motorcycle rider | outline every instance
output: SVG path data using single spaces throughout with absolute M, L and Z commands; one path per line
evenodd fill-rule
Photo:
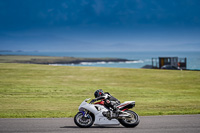
M 120 112 L 118 108 L 117 109 L 117 105 L 121 104 L 120 103 L 120 101 L 114 97 L 112 96 L 107 92 L 104 93 L 102 89 L 97 89 L 99 90 L 96 90 L 94 94 L 95 98 L 96 99 L 94 99 L 90 102 L 94 102 L 99 100 L 103 100 L 104 101 L 104 105 L 109 108 L 110 106 L 113 110 L 113 113 L 117 113 Z

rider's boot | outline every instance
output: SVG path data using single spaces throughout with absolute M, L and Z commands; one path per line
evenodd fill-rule
M 114 105 L 113 112 L 114 113 L 119 114 L 120 112 L 119 108 L 118 108 L 115 106 Z

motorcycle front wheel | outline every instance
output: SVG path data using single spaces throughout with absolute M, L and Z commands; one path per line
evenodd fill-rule
M 125 111 L 130 114 L 131 114 L 131 117 L 129 118 L 119 119 L 119 121 L 123 126 L 128 127 L 135 127 L 139 124 L 140 120 L 138 114 L 133 111 L 129 110 Z
M 83 115 L 83 113 L 82 112 L 78 112 L 75 116 L 74 118 L 74 122 L 78 127 L 85 128 L 91 127 L 93 125 L 94 121 L 91 115 L 92 114 L 87 113 L 89 114 Z

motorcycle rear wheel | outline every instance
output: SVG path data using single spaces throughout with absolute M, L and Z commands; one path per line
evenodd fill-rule
M 139 124 L 140 120 L 138 114 L 133 111 L 129 110 L 125 111 L 133 116 L 131 118 L 119 119 L 118 121 L 125 127 L 135 127 Z
M 91 127 L 93 125 L 94 121 L 93 116 L 92 118 L 91 114 L 88 113 L 86 118 L 85 116 L 84 116 L 82 112 L 78 112 L 75 116 L 74 118 L 74 122 L 78 127 L 85 128 Z

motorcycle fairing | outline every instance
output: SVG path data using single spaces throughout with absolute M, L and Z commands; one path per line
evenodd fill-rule
M 84 106 L 85 108 L 87 105 L 87 110 L 94 114 L 95 118 L 94 124 L 97 125 L 101 125 L 114 124 L 112 125 L 118 124 L 116 125 L 120 124 L 118 120 L 115 119 L 109 120 L 105 117 L 103 116 L 102 112 L 107 111 L 109 110 L 107 109 L 103 106 L 101 105 L 97 105 L 89 104 L 85 101 L 83 101 L 79 107 L 79 111 L 83 113 L 84 109 L 85 110 Z M 98 111 L 96 107 L 100 108 L 99 109 Z

